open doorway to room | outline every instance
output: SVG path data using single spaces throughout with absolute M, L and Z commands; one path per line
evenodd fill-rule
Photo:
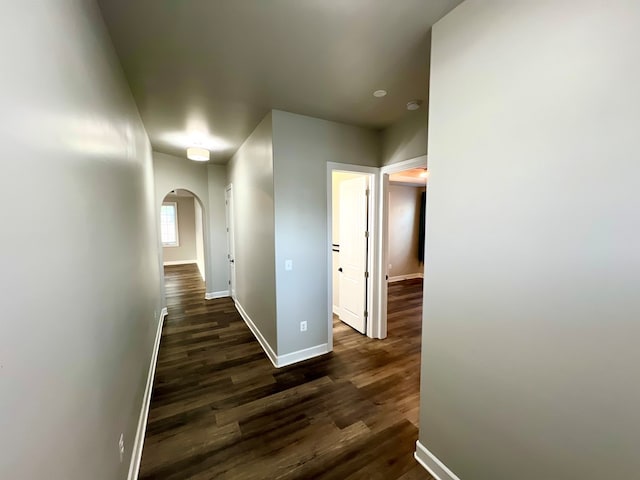
M 385 338 L 388 334 L 392 336 L 394 328 L 403 331 L 414 328 L 419 329 L 422 319 L 424 264 L 426 192 L 428 175 L 426 155 L 386 167 L 381 168 L 381 188 L 380 271 L 380 300 L 379 317 L 381 338 Z
M 373 291 L 372 272 L 374 265 L 374 239 L 375 211 L 374 192 L 377 176 L 375 168 L 330 164 L 328 181 L 329 191 L 329 211 L 330 259 L 329 286 L 330 308 L 329 338 L 332 343 L 334 332 L 348 330 L 371 336 L 372 326 L 370 320 L 374 296 Z
M 233 185 L 229 184 L 225 190 L 225 204 L 226 226 L 227 247 L 228 275 L 229 294 L 235 303 L 236 300 L 236 275 L 235 252 L 234 208 L 233 195 Z
M 160 225 L 163 260 L 165 271 L 165 284 L 168 279 L 167 273 L 172 270 L 193 274 L 194 279 L 201 280 L 203 290 L 206 277 L 205 258 L 204 212 L 200 201 L 192 192 L 182 189 L 175 189 L 168 193 L 163 200 L 160 211 Z

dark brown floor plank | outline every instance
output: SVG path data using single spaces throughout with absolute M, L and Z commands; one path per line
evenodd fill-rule
M 384 340 L 373 340 L 359 334 L 338 320 L 334 320 L 334 351 L 321 357 L 280 369 L 274 368 L 235 309 L 231 299 L 204 300 L 204 286 L 194 265 L 165 267 L 168 314 L 163 330 L 140 473 L 140 479 L 222 479 L 245 480 L 276 479 L 341 479 L 429 480 L 433 479 L 412 458 L 417 438 L 421 328 L 422 281 L 418 279 L 389 284 L 388 327 L 389 337 Z

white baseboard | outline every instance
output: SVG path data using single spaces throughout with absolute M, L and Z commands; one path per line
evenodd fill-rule
M 339 317 L 340 315 L 340 307 L 335 305 L 333 305 L 332 308 L 332 312 Z
M 456 475 L 432 453 L 419 442 L 421 441 L 416 441 L 416 450 L 414 454 L 415 459 L 437 480 L 460 480 L 460 478 Z
M 168 313 L 167 307 L 163 307 L 160 313 L 152 355 L 148 373 L 148 376 L 137 428 L 128 475 L 128 480 L 136 480 L 138 477 L 145 435 L 153 385 L 159 348 L 164 320 Z
M 397 276 L 389 277 L 388 281 L 389 283 L 419 278 L 424 278 L 424 274 L 422 273 L 413 273 L 415 274 L 410 274 Z
M 304 349 L 283 355 L 279 356 L 276 354 L 239 302 L 235 301 L 235 305 L 237 310 L 265 352 L 269 359 L 276 368 L 280 368 L 286 366 L 305 360 L 328 353 L 330 351 L 327 343 Z
M 237 310 L 262 347 L 268 357 L 276 368 L 278 367 L 276 354 L 261 333 L 239 302 L 236 301 L 235 304 Z
M 205 295 L 205 299 L 208 300 L 222 298 L 231 296 L 229 290 L 225 290 L 223 291 L 207 292 Z
M 329 353 L 328 344 L 326 343 L 316 346 L 300 350 L 287 354 L 281 355 L 277 357 L 277 367 L 282 367 L 319 356 L 324 354 Z
M 180 265 L 193 264 L 197 264 L 197 260 L 181 260 L 177 261 L 167 261 L 163 262 L 164 267 L 165 266 Z

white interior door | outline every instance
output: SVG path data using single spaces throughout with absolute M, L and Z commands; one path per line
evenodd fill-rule
M 226 225 L 227 233 L 228 254 L 229 276 L 229 292 L 234 301 L 236 300 L 236 293 L 235 289 L 236 281 L 234 237 L 233 206 L 233 192 L 232 187 L 230 184 L 226 189 L 225 193 L 226 215 L 227 227 Z
M 365 315 L 367 296 L 367 280 L 365 276 L 367 271 L 368 241 L 367 235 L 368 221 L 368 200 L 367 196 L 368 184 L 368 176 L 363 176 L 341 182 L 340 187 L 339 214 L 340 258 L 339 279 L 340 319 L 358 331 L 364 334 L 366 330 L 366 319 Z

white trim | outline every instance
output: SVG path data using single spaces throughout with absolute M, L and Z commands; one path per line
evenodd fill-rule
M 237 310 L 262 347 L 266 354 L 269 359 L 276 368 L 278 368 L 278 359 L 276 354 L 263 336 L 260 331 L 251 319 L 243 308 L 237 300 L 235 306 Z
M 460 480 L 460 478 L 456 475 L 442 462 L 432 453 L 418 441 L 416 443 L 416 450 L 413 457 L 418 461 L 418 463 L 422 466 L 437 480 Z
M 369 236 L 370 240 L 368 256 L 369 273 L 367 307 L 368 315 L 366 335 L 372 338 L 377 338 L 378 309 L 377 311 L 379 292 L 375 279 L 379 277 L 377 259 L 379 254 L 378 211 L 378 193 L 380 173 L 380 168 L 359 165 L 331 162 L 327 162 L 327 262 L 328 284 L 327 307 L 328 317 L 327 322 L 327 348 L 329 352 L 333 350 L 333 276 L 332 268 L 333 260 L 331 246 L 333 242 L 332 235 L 332 171 L 354 172 L 370 175 L 369 193 Z
M 340 316 L 340 307 L 336 305 L 333 305 L 332 308 L 332 313 L 335 315 Z
M 230 295 L 235 302 L 236 299 L 236 286 L 235 255 L 235 229 L 233 205 L 233 184 L 229 183 L 225 188 L 225 220 L 226 232 L 227 254 L 227 260 L 228 266 L 227 273 L 229 285 L 229 297 Z
M 423 167 L 427 164 L 427 155 L 424 155 L 416 157 L 410 159 L 395 163 L 387 165 L 381 167 L 381 173 L 385 174 L 398 173 L 407 170 Z
M 221 291 L 209 292 L 205 293 L 205 299 L 208 300 L 216 299 L 220 298 L 229 297 L 229 290 L 223 290 L 225 291 Z
M 153 383 L 155 375 L 156 366 L 162 331 L 164 320 L 168 313 L 167 307 L 163 307 L 160 313 L 149 370 L 138 423 L 136 434 L 132 452 L 128 476 L 128 480 L 136 480 L 138 477 L 147 423 L 150 405 Z
M 282 367 L 319 356 L 324 354 L 329 353 L 328 344 L 324 343 L 316 346 L 300 350 L 287 354 L 282 355 L 277 357 L 277 366 L 278 368 Z
M 274 351 L 241 305 L 236 300 L 235 307 L 265 352 L 267 356 L 274 366 L 274 367 L 279 368 L 319 356 L 329 352 L 328 344 L 323 344 L 289 353 L 284 355 L 278 356 Z
M 197 264 L 197 260 L 180 260 L 176 261 L 164 261 L 163 264 L 165 266 L 180 265 L 193 264 Z
M 424 155 L 400 162 L 384 166 L 380 168 L 379 187 L 378 210 L 379 216 L 377 220 L 379 224 L 377 242 L 379 246 L 376 258 L 376 271 L 374 279 L 374 283 L 377 287 L 378 294 L 376 307 L 379 314 L 375 319 L 377 338 L 386 338 L 387 334 L 387 297 L 388 293 L 386 277 L 388 273 L 388 191 L 389 183 L 388 174 L 395 173 L 414 168 L 427 167 L 428 163 L 427 155 Z
M 425 278 L 423 273 L 415 273 L 413 274 L 402 275 L 390 277 L 389 278 L 388 282 L 390 283 L 395 282 L 406 280 L 421 278 Z

